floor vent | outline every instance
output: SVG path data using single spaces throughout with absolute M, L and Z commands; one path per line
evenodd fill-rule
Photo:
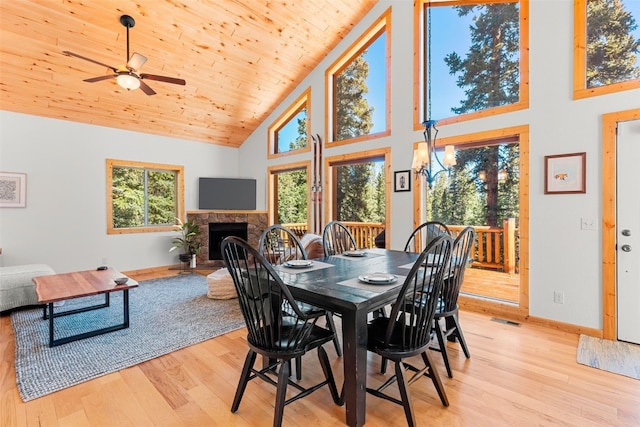
M 520 326 L 520 323 L 518 322 L 507 320 L 494 317 L 490 320 L 497 322 L 513 326 Z

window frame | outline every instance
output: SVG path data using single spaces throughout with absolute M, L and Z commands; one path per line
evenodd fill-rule
M 271 159 L 300 153 L 309 152 L 311 148 L 309 141 L 311 133 L 311 88 L 309 87 L 268 127 L 268 141 L 267 158 Z M 306 108 L 307 112 L 307 142 L 306 146 L 298 149 L 281 152 L 277 151 L 278 138 L 277 137 L 279 131 L 292 120 L 294 119 L 297 114 Z
M 309 233 L 312 229 L 311 218 L 311 188 L 312 184 L 311 171 L 311 161 L 309 160 L 302 161 L 267 167 L 267 200 L 268 204 L 267 208 L 268 220 L 268 224 L 274 224 L 277 211 L 277 175 L 280 173 L 296 170 L 305 170 L 307 177 L 307 229 Z
M 323 190 L 324 204 L 323 208 L 325 214 L 323 218 L 325 224 L 335 219 L 337 206 L 336 201 L 336 191 L 334 191 L 335 179 L 335 173 L 334 166 L 342 166 L 346 164 L 356 163 L 360 161 L 366 161 L 372 158 L 384 158 L 385 186 L 385 231 L 387 246 L 389 249 L 391 240 L 391 199 L 393 191 L 392 184 L 391 161 L 391 147 L 384 147 L 382 148 L 350 153 L 328 157 L 324 158 L 324 175 Z
M 574 0 L 574 45 L 573 78 L 574 82 L 573 95 L 574 100 L 581 99 L 635 89 L 640 88 L 640 79 L 629 80 L 608 85 L 591 88 L 587 88 L 586 64 L 587 60 L 587 0 Z
M 106 192 L 107 226 L 107 234 L 125 234 L 136 233 L 159 232 L 174 231 L 174 224 L 133 227 L 115 228 L 113 225 L 113 201 L 112 197 L 113 177 L 113 168 L 135 168 L 149 170 L 173 172 L 176 173 L 176 209 L 178 218 L 184 218 L 185 214 L 184 205 L 184 166 L 142 162 L 111 159 L 106 159 Z
M 519 219 L 520 241 L 520 298 L 517 306 L 507 303 L 485 300 L 475 297 L 461 295 L 459 300 L 461 308 L 472 309 L 483 309 L 506 313 L 516 316 L 529 316 L 529 204 L 530 184 L 529 180 L 530 174 L 530 135 L 529 124 L 511 127 L 491 130 L 447 137 L 438 138 L 436 144 L 437 148 L 442 149 L 447 145 L 464 146 L 483 145 L 486 141 L 511 138 L 517 139 L 519 144 L 519 163 L 520 175 L 519 202 L 520 208 Z M 423 209 L 426 205 L 427 185 L 421 175 L 414 174 L 413 189 L 413 204 L 414 208 L 413 223 L 414 229 L 423 222 L 425 217 Z M 414 151 L 417 147 L 419 141 L 414 143 Z
M 426 67 L 421 66 L 425 63 L 424 52 L 424 17 L 426 7 L 457 6 L 461 5 L 468 6 L 475 4 L 500 3 L 518 3 L 520 12 L 519 21 L 520 38 L 519 42 L 520 56 L 520 68 L 519 101 L 515 103 L 444 118 L 438 118 L 438 124 L 442 125 L 461 122 L 508 113 L 529 108 L 529 24 L 529 0 L 479 0 L 471 2 L 467 0 L 462 0 L 435 2 L 428 0 L 414 1 L 414 118 L 414 130 L 422 130 L 426 114 L 426 103 L 425 94 L 427 74 Z
M 391 135 L 391 68 L 390 64 L 391 50 L 391 6 L 354 42 L 338 58 L 325 72 L 325 102 L 327 110 L 325 125 L 325 133 L 328 137 L 326 143 L 327 147 L 336 146 L 380 138 Z M 338 141 L 335 140 L 335 127 L 336 117 L 334 97 L 335 75 L 340 72 L 376 40 L 378 36 L 386 32 L 386 55 L 385 62 L 386 70 L 385 93 L 385 130 Z

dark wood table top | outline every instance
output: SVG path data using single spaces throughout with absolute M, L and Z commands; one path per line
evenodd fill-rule
M 362 257 L 330 256 L 311 260 L 333 265 L 330 267 L 308 271 L 303 269 L 287 272 L 279 271 L 279 275 L 288 286 L 295 297 L 335 312 L 362 310 L 370 311 L 390 303 L 397 297 L 398 287 L 402 285 L 402 277 L 396 282 L 396 287 L 382 292 L 369 286 L 362 288 L 340 284 L 340 282 L 356 279 L 360 276 L 375 273 L 387 273 L 405 277 L 411 269 L 401 267 L 415 262 L 420 254 L 400 251 L 372 248 L 364 250 L 368 256 Z
M 137 287 L 138 283 L 134 280 L 130 278 L 125 285 L 117 285 L 114 281 L 114 279 L 125 276 L 113 267 L 106 270 L 92 270 L 34 277 L 33 280 L 36 286 L 36 292 L 39 303 L 49 303 L 68 299 L 112 292 L 120 291 Z

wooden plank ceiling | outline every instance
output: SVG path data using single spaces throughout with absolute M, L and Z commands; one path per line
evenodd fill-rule
M 0 0 L 0 108 L 9 111 L 238 147 L 373 6 L 376 0 L 105 0 Z M 126 63 L 126 29 L 120 22 L 120 15 L 132 15 L 136 25 L 130 29 L 130 53 L 137 52 L 149 58 L 140 72 L 185 79 L 185 86 L 150 80 L 144 81 L 158 93 L 150 97 L 140 90 L 128 91 L 119 87 L 114 78 L 88 84 L 82 80 L 112 73 L 108 68 L 61 53 L 69 51 L 115 67 Z

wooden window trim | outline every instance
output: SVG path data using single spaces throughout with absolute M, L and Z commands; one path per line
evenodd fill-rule
M 586 50 L 587 38 L 587 0 L 574 0 L 574 68 L 573 73 L 574 87 L 573 96 L 574 100 L 614 93 L 624 91 L 640 88 L 640 79 L 629 80 L 608 85 L 591 88 L 586 87 L 586 59 L 587 54 Z
M 476 4 L 487 3 L 506 3 L 517 2 L 520 6 L 520 15 L 519 19 L 520 31 L 520 71 L 519 102 L 475 112 L 467 113 L 456 116 L 439 119 L 437 124 L 442 125 L 456 123 L 508 113 L 529 108 L 529 0 L 479 0 L 472 2 Z M 425 6 L 431 3 L 431 7 L 446 6 L 469 5 L 469 0 L 443 1 L 436 4 L 427 0 L 414 1 L 414 105 L 413 112 L 414 130 L 423 130 L 423 117 L 422 86 L 422 71 L 423 53 L 422 34 L 424 30 L 422 18 Z
M 277 192 L 276 175 L 279 173 L 290 171 L 303 169 L 306 171 L 307 179 L 307 206 L 308 212 L 311 212 L 311 161 L 307 160 L 308 161 L 302 161 L 267 167 L 267 195 L 268 207 L 267 211 L 269 224 L 275 224 L 276 206 L 276 196 Z M 307 230 L 312 230 L 311 217 L 308 214 L 307 226 Z
M 335 180 L 333 167 L 357 162 L 357 160 L 375 158 L 384 158 L 385 186 L 385 231 L 387 246 L 389 249 L 391 240 L 391 197 L 392 191 L 391 152 L 390 146 L 377 149 L 350 153 L 328 157 L 324 158 L 324 170 L 323 174 L 324 178 L 323 187 L 323 207 L 325 214 L 325 224 L 335 219 L 336 196 L 333 186 Z
M 510 304 L 461 295 L 459 300 L 461 308 L 473 311 L 482 311 L 511 316 L 515 318 L 526 318 L 529 314 L 529 199 L 530 187 L 529 178 L 530 148 L 529 125 L 521 125 L 512 127 L 441 138 L 437 140 L 437 147 L 443 147 L 447 145 L 482 145 L 483 141 L 511 138 L 516 138 L 519 142 L 519 150 L 520 184 L 519 193 L 520 215 L 519 221 L 520 237 L 520 296 L 518 306 Z M 414 174 L 413 193 L 414 228 L 422 223 L 422 207 L 425 203 L 423 196 L 426 192 L 426 184 L 422 176 Z M 419 141 L 414 143 L 415 150 Z
M 185 218 L 184 201 L 184 166 L 141 162 L 121 160 L 106 159 L 106 192 L 107 226 L 107 234 L 124 234 L 154 232 L 160 232 L 173 231 L 173 224 L 164 226 L 149 226 L 125 228 L 113 228 L 113 207 L 112 192 L 113 180 L 112 173 L 113 167 L 124 167 L 150 169 L 171 171 L 177 173 L 176 206 L 179 218 Z
M 311 88 L 308 88 L 268 127 L 268 148 L 267 155 L 268 159 L 278 158 L 294 154 L 309 152 L 311 145 L 308 141 L 309 140 L 311 125 Z M 284 152 L 277 152 L 277 133 L 287 124 L 305 107 L 307 111 L 307 127 L 306 131 L 307 137 L 307 145 L 301 148 Z
M 390 64 L 391 56 L 391 6 L 325 71 L 325 104 L 327 109 L 325 119 L 325 135 L 327 135 L 327 139 L 326 143 L 327 147 L 343 145 L 375 139 L 391 135 L 391 68 Z M 387 33 L 386 44 L 386 57 L 385 64 L 386 68 L 385 101 L 385 130 L 378 132 L 338 141 L 334 141 L 334 134 L 336 118 L 336 114 L 333 107 L 334 87 L 334 76 L 345 68 L 355 57 L 359 55 L 380 35 L 385 32 Z

